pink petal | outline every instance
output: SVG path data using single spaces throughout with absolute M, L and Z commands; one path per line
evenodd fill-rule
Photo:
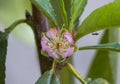
M 44 36 L 41 38 L 41 43 L 42 49 L 46 51 L 46 49 L 50 48 L 45 44 L 50 41 Z
M 71 49 L 70 47 L 62 57 L 63 58 L 65 58 L 72 55 L 74 51 L 74 47 L 71 47 Z
M 58 58 L 58 55 L 54 53 L 53 54 L 53 50 L 52 52 L 49 48 L 47 51 L 49 56 L 53 58 Z
M 49 38 L 55 39 L 56 38 L 56 34 L 60 34 L 60 31 L 59 30 L 55 28 L 52 28 L 48 30 L 47 35 Z
M 41 42 L 42 50 L 46 51 L 50 57 L 54 58 L 58 58 L 57 54 L 53 53 L 53 51 L 51 51 L 51 48 L 48 48 L 50 47 L 45 44 L 50 41 L 44 36 L 41 38 Z
M 72 34 L 71 34 L 68 32 L 67 31 L 64 35 L 65 38 L 72 44 L 74 44 L 74 42 Z

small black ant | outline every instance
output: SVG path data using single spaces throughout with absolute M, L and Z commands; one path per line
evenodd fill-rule
M 95 32 L 96 33 L 92 33 L 92 35 L 99 35 L 99 33 Z

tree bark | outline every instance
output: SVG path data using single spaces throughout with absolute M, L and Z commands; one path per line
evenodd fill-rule
M 40 66 L 41 74 L 42 74 L 48 70 L 50 70 L 52 65 L 53 60 L 46 57 L 42 55 L 41 54 L 41 43 L 40 45 L 41 40 L 41 36 L 42 32 L 46 32 L 49 27 L 48 21 L 47 20 L 45 16 L 32 4 L 32 10 L 33 16 L 32 14 L 33 20 L 33 24 L 34 28 L 33 29 L 35 37 L 37 50 L 38 51 L 38 55 Z

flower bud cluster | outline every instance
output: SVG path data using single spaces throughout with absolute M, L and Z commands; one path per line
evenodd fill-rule
M 56 28 L 51 28 L 53 29 L 49 29 L 46 33 L 44 33 L 41 39 L 41 41 L 42 51 L 43 51 L 47 52 L 48 56 L 49 56 L 55 59 L 60 59 L 58 58 L 62 59 L 66 58 L 70 56 L 74 53 L 74 42 L 72 34 L 68 32 L 69 31 L 63 32 L 61 31 Z

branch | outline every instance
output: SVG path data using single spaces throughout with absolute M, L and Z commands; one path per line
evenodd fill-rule
M 33 24 L 34 28 L 33 29 L 35 37 L 36 44 L 38 53 L 40 66 L 41 72 L 42 74 L 47 71 L 51 69 L 53 60 L 46 57 L 42 55 L 41 54 L 41 43 L 40 45 L 41 40 L 41 36 L 42 32 L 46 32 L 49 27 L 48 22 L 44 15 L 32 4 L 33 18 Z

